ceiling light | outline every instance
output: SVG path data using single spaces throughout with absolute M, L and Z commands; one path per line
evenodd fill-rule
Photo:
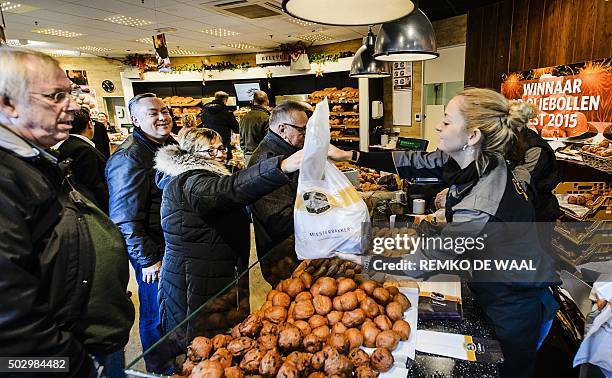
M 64 57 L 69 56 L 76 57 L 81 56 L 81 52 L 77 50 L 78 51 L 72 50 L 65 50 L 57 49 L 55 50 L 41 50 L 42 52 L 54 57 Z
M 9 11 L 16 10 L 16 9 L 21 7 L 22 5 L 18 3 L 14 3 L 10 2 L 6 1 L 8 2 L 0 2 L 0 9 L 7 12 Z
M 251 49 L 255 49 L 259 47 L 253 45 L 242 43 L 233 43 L 231 44 L 225 44 L 226 47 L 230 47 L 231 48 L 244 50 Z
M 103 48 L 92 46 L 86 45 L 88 46 L 82 46 L 78 48 L 81 51 L 86 51 L 99 53 L 104 52 L 108 52 L 112 50 L 109 48 Z
M 201 55 L 202 53 L 195 51 L 189 50 L 177 49 L 175 50 L 170 50 L 169 53 L 171 55 L 181 55 L 185 56 L 192 55 Z
M 152 37 L 147 37 L 149 38 L 140 38 L 134 41 L 141 43 L 146 44 L 153 44 L 152 39 Z
M 390 61 L 419 61 L 433 59 L 438 57 L 435 33 L 432 25 L 430 21 L 427 17 L 420 9 L 416 9 L 413 13 L 399 20 L 383 24 L 380 29 L 375 45 L 374 56 L 377 60 Z
M 370 27 L 370 29 L 367 35 L 363 40 L 363 44 L 357 51 L 353 59 L 349 76 L 355 78 L 379 78 L 391 76 L 391 68 L 389 63 L 374 59 L 373 55 L 375 40 L 375 36 Z
M 117 16 L 108 17 L 103 20 L 105 21 L 123 25 L 134 27 L 146 26 L 151 24 L 154 22 L 147 20 L 141 19 L 130 17 L 131 16 L 115 15 Z
M 334 39 L 333 38 L 323 34 L 318 33 L 316 34 L 301 35 L 296 37 L 303 40 L 305 41 L 312 42 L 326 41 Z
M 317 24 L 316 23 L 310 22 L 295 18 L 291 17 L 287 20 L 295 24 L 306 27 L 312 26 Z
M 383 5 L 377 6 L 371 0 L 283 0 L 282 7 L 285 12 L 294 17 L 306 21 L 329 25 L 346 26 L 371 25 L 383 23 L 398 19 L 407 15 L 414 10 L 414 5 L 412 1 L 408 0 L 385 0 Z M 376 9 L 372 9 L 375 5 Z
M 218 37 L 226 37 L 239 35 L 240 33 L 230 30 L 222 28 L 211 28 L 213 29 L 208 29 L 202 30 L 202 33 Z
M 50 35 L 55 36 L 67 38 L 73 38 L 78 37 L 84 35 L 83 33 L 79 33 L 75 32 L 67 31 L 62 30 L 53 28 L 47 28 L 45 29 L 38 29 L 32 30 L 32 32 L 40 34 Z

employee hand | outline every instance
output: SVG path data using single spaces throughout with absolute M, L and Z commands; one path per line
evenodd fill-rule
M 149 284 L 155 282 L 159 280 L 159 276 L 161 269 L 161 261 L 158 261 L 158 262 L 151 266 L 144 268 L 142 268 L 142 281 Z
M 362 256 L 360 255 L 350 254 L 338 252 L 334 252 L 334 255 L 338 258 L 348 261 L 352 262 L 358 265 L 362 265 Z
M 291 173 L 296 171 L 300 169 L 301 164 L 303 155 L 303 151 L 301 150 L 296 152 L 282 161 L 280 166 L 281 170 L 285 173 Z
M 352 157 L 352 151 L 345 151 L 338 148 L 330 144 L 330 146 L 328 152 L 328 157 L 333 160 L 336 161 L 340 162 L 345 161 L 349 161 Z
M 437 194 L 435 198 L 435 205 L 436 209 L 440 209 L 445 207 L 446 199 L 448 191 L 448 187 Z

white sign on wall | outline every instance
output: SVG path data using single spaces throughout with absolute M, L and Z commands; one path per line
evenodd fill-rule
M 268 53 L 256 53 L 256 64 L 258 65 L 263 64 L 286 63 L 290 62 L 290 55 L 286 53 L 282 52 L 272 52 Z
M 412 62 L 393 62 L 393 125 L 404 126 L 410 126 L 412 123 Z

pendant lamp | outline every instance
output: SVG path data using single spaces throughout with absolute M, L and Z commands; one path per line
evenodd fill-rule
M 439 56 L 437 49 L 435 34 L 433 26 L 428 18 L 421 10 L 417 8 L 409 15 L 401 19 L 383 24 L 378 34 L 376 41 L 373 55 L 377 60 L 388 61 L 419 61 L 433 59 Z
M 370 27 L 370 29 L 367 35 L 363 40 L 363 44 L 357 51 L 353 59 L 349 76 L 355 78 L 379 78 L 391 76 L 391 71 L 390 64 L 386 62 L 376 60 L 373 58 L 373 54 L 375 41 L 375 36 Z
M 414 9 L 414 3 L 410 0 L 385 0 L 380 4 L 374 4 L 372 0 L 283 0 L 282 5 L 283 11 L 293 17 L 310 22 L 328 25 L 347 26 L 373 25 L 387 22 L 401 18 L 411 13 Z

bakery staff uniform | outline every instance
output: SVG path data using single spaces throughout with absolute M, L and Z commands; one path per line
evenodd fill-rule
M 479 173 L 474 162 L 463 169 L 444 152 L 438 150 L 430 153 L 411 151 L 372 153 L 361 153 L 356 163 L 361 166 L 399 174 L 401 178 L 424 177 L 436 177 L 444 181 L 449 187 L 446 202 L 446 219 L 448 223 L 442 230 L 439 237 L 485 237 L 484 250 L 459 254 L 456 249 L 440 249 L 439 243 L 428 249 L 421 249 L 403 258 L 416 261 L 420 259 L 437 260 L 461 259 L 530 260 L 535 271 L 498 270 L 493 272 L 473 271 L 470 286 L 487 317 L 492 324 L 503 351 L 504 361 L 500 366 L 500 377 L 531 377 L 535 364 L 540 327 L 543 322 L 553 318 L 558 305 L 547 297 L 548 287 L 558 280 L 551 257 L 543 251 L 538 240 L 537 230 L 534 226 L 535 214 L 530 195 L 501 157 L 492 157 L 483 172 Z M 414 277 L 426 277 L 440 272 L 412 270 L 404 273 Z M 377 256 L 363 262 L 367 268 L 372 268 Z

